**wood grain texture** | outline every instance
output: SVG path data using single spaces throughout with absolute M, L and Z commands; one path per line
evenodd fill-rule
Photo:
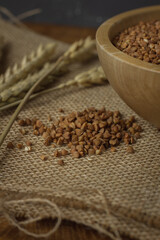
M 42 24 L 35 24 L 27 23 L 27 26 L 36 32 L 37 32 L 55 39 L 63 41 L 69 43 L 71 43 L 75 41 L 88 36 L 89 35 L 93 37 L 95 36 L 96 30 L 97 29 L 87 28 L 80 28 L 61 26 Z M 80 224 L 77 224 L 73 222 L 64 220 L 59 228 L 54 235 L 49 238 L 49 240 L 53 239 L 56 240 L 98 240 L 110 240 L 110 238 L 90 228 Z M 27 236 L 23 233 L 19 231 L 16 227 L 10 225 L 7 221 L 7 220 L 1 218 L 0 233 L 0 240 L 27 240 L 34 239 L 33 237 Z M 33 224 L 30 226 L 30 230 L 34 231 L 35 230 L 42 229 L 46 230 L 50 229 L 53 225 L 54 224 L 52 220 L 45 220 L 40 223 Z M 123 240 L 130 240 L 127 238 L 123 238 Z
M 96 38 L 97 42 L 98 53 L 102 67 L 110 83 L 123 100 L 136 112 L 145 119 L 152 123 L 157 127 L 160 128 L 160 66 L 158 65 L 145 62 L 132 57 L 124 53 L 115 47 L 113 45 L 111 41 L 118 33 L 127 28 L 136 24 L 140 21 L 160 20 L 160 5 L 158 6 L 150 7 L 129 11 L 118 15 L 108 20 L 100 26 L 97 32 Z

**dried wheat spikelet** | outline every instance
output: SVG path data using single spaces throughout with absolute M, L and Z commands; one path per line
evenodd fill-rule
M 47 64 L 45 64 L 43 68 L 41 70 L 34 73 L 32 75 L 30 74 L 24 79 L 15 84 L 1 92 L 0 95 L 0 102 L 6 102 L 9 98 L 13 97 L 13 98 L 19 95 L 23 92 L 25 93 L 37 80 L 46 70 L 50 65 L 49 63 Z
M 92 57 L 93 57 L 94 51 L 93 53 L 94 48 L 95 50 L 96 44 L 95 40 L 91 39 L 91 37 L 90 36 L 83 40 L 84 39 L 82 39 L 72 44 L 68 50 L 68 51 L 65 52 L 64 57 L 65 57 L 71 62 L 77 60 L 80 62 L 81 61 L 85 61 Z
M 80 73 L 73 78 L 73 79 L 68 81 L 65 83 L 60 84 L 57 86 L 49 89 L 43 90 L 37 93 L 33 94 L 30 98 L 31 99 L 35 97 L 43 94 L 46 93 L 71 86 L 86 87 L 90 87 L 96 85 L 100 85 L 106 83 L 107 81 L 106 77 L 102 68 L 102 67 L 98 66 L 100 67 L 95 67 L 90 69 L 87 71 Z M 24 97 L 25 93 L 21 93 L 16 97 L 11 97 L 5 102 L 1 102 L 0 105 L 0 110 L 6 109 L 13 106 L 17 105 L 20 103 L 20 99 Z
M 82 39 L 76 42 L 74 42 L 64 54 L 61 58 L 61 60 L 58 65 L 54 71 L 60 72 L 58 71 L 62 68 L 64 68 L 68 65 L 75 62 L 84 62 L 94 57 L 95 56 L 97 56 L 97 53 L 95 52 L 96 48 L 96 44 L 95 40 L 91 39 L 91 37 L 90 36 L 85 39 Z
M 103 70 L 101 66 L 97 67 L 95 67 L 90 69 L 87 71 L 81 73 L 75 76 L 75 78 L 66 82 L 66 83 L 59 84 L 55 89 L 59 89 L 67 87 L 77 85 L 75 86 L 82 87 L 90 87 L 94 85 L 99 85 L 104 84 L 107 80 Z
M 95 54 L 94 49 L 95 51 L 95 40 L 93 40 L 89 37 L 84 40 L 81 40 L 72 44 L 70 48 L 68 50 L 63 56 L 63 58 L 55 69 L 53 73 L 48 76 L 45 80 L 45 85 L 49 84 L 51 82 L 61 74 L 62 75 L 66 70 L 68 65 L 74 62 L 80 62 L 90 58 L 94 56 Z M 46 63 L 42 69 L 38 72 L 33 73 L 32 76 L 30 73 L 25 79 L 20 81 L 9 88 L 6 89 L 0 93 L 0 102 L 6 102 L 9 98 L 14 97 L 19 95 L 20 93 L 25 92 L 36 82 L 39 77 L 43 75 L 46 71 L 52 67 L 52 63 Z
M 46 45 L 40 45 L 36 51 L 32 51 L 30 55 L 28 56 L 24 56 L 24 57 L 19 65 L 17 64 L 14 65 L 13 68 L 8 68 L 5 73 L 5 74 L 0 76 L 0 92 L 1 92 L 5 89 L 6 89 L 16 83 L 20 80 L 25 78 L 28 74 L 32 72 L 41 66 L 47 61 L 48 61 L 53 54 L 56 44 L 54 43 L 49 43 Z

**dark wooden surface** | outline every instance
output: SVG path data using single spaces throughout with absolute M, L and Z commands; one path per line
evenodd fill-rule
M 80 38 L 84 38 L 88 36 L 89 35 L 94 38 L 95 37 L 96 29 L 92 28 L 85 28 L 75 27 L 63 26 L 47 24 L 39 24 L 27 23 L 26 25 L 34 31 L 39 33 L 50 37 L 55 39 L 69 43 L 71 43 L 80 39 Z
M 27 26 L 36 32 L 37 32 L 55 39 L 69 43 L 73 43 L 72 42 L 80 39 L 85 37 L 89 35 L 93 37 L 95 37 L 96 29 L 90 28 L 82 28 L 51 25 L 41 24 L 34 24 L 28 23 Z M 53 239 L 56 240 L 97 240 L 95 239 L 102 240 L 110 240 L 110 238 L 88 227 L 68 221 L 63 221 L 61 225 L 58 230 L 54 233 L 54 236 L 49 237 L 49 240 Z M 18 230 L 16 227 L 10 226 L 8 222 L 4 219 L 0 225 L 0 240 L 30 240 L 30 239 L 34 240 L 34 238 L 26 235 Z M 49 229 L 53 226 L 53 222 L 50 220 L 44 220 L 44 221 L 40 223 L 32 224 L 29 228 L 34 231 L 42 228 L 45 230 Z M 122 238 L 126 240 L 129 238 Z

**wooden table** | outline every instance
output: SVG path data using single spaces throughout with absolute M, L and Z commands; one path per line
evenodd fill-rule
M 37 24 L 27 23 L 27 26 L 36 32 L 56 39 L 62 41 L 69 43 L 73 43 L 72 42 L 88 36 L 89 35 L 94 38 L 95 37 L 96 29 L 90 28 L 79 28 L 75 27 L 61 26 L 45 24 Z M 101 234 L 94 230 L 90 228 L 83 225 L 77 224 L 73 222 L 69 221 L 63 221 L 61 225 L 57 231 L 55 232 L 54 237 L 52 236 L 48 239 L 61 240 L 110 240 L 110 238 Z M 0 240 L 26 240 L 35 239 L 31 237 L 24 234 L 18 230 L 14 227 L 9 225 L 7 221 L 4 218 L 2 224 L 0 224 Z M 44 220 L 41 224 L 36 223 L 31 225 L 30 227 L 34 232 L 34 229 L 43 228 L 45 230 L 53 226 L 53 222 L 48 220 Z M 126 240 L 129 238 L 122 238 Z

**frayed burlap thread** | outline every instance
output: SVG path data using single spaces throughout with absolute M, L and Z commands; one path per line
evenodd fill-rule
M 112 153 L 108 150 L 101 155 L 82 158 L 76 160 L 69 155 L 63 158 L 65 165 L 61 166 L 57 165 L 57 160 L 53 155 L 53 148 L 47 147 L 43 144 L 43 138 L 33 135 L 31 127 L 25 128 L 30 132 L 26 135 L 22 136 L 20 133 L 18 124 L 15 122 L 0 151 L 0 185 L 2 202 L 9 201 L 8 210 L 7 214 L 13 218 L 20 216 L 26 217 L 26 223 L 31 219 L 42 219 L 46 217 L 57 217 L 54 206 L 57 206 L 61 214 L 61 218 L 70 220 L 90 226 L 95 229 L 106 234 L 110 231 L 117 240 L 120 234 L 122 234 L 142 240 L 155 240 L 160 239 L 160 190 L 159 186 L 160 178 L 160 132 L 143 119 L 138 116 L 120 99 L 111 86 L 107 85 L 88 88 L 80 88 L 72 87 L 68 89 L 61 89 L 55 92 L 48 93 L 28 102 L 20 114 L 20 118 L 31 118 L 34 116 L 40 119 L 48 125 L 52 124 L 47 120 L 49 114 L 54 119 L 62 115 L 57 109 L 63 108 L 66 114 L 76 110 L 80 111 L 92 106 L 99 108 L 103 106 L 111 110 L 118 110 L 126 117 L 134 115 L 143 128 L 142 138 L 134 145 L 135 153 L 130 155 L 126 151 L 126 147 L 123 143 L 117 148 L 117 152 Z M 13 66 L 14 62 L 20 62 L 23 56 L 36 49 L 40 42 L 44 44 L 52 40 L 29 31 L 15 26 L 0 19 L 1 32 L 3 33 L 6 43 L 3 71 L 9 66 Z M 98 60 L 85 64 L 73 66 L 72 71 L 60 80 L 62 82 L 71 79 L 77 74 L 99 64 Z M 33 143 L 33 149 L 30 153 L 18 149 L 8 150 L 6 147 L 7 142 L 11 141 L 15 144 L 18 142 L 24 142 L 30 139 Z M 0 133 L 4 129 L 14 109 L 11 109 L 0 113 Z M 67 45 L 57 41 L 57 50 L 55 58 L 61 54 L 67 49 Z M 43 154 L 48 155 L 48 159 L 44 162 L 39 157 Z M 1 208 L 1 212 L 4 212 L 4 208 Z

